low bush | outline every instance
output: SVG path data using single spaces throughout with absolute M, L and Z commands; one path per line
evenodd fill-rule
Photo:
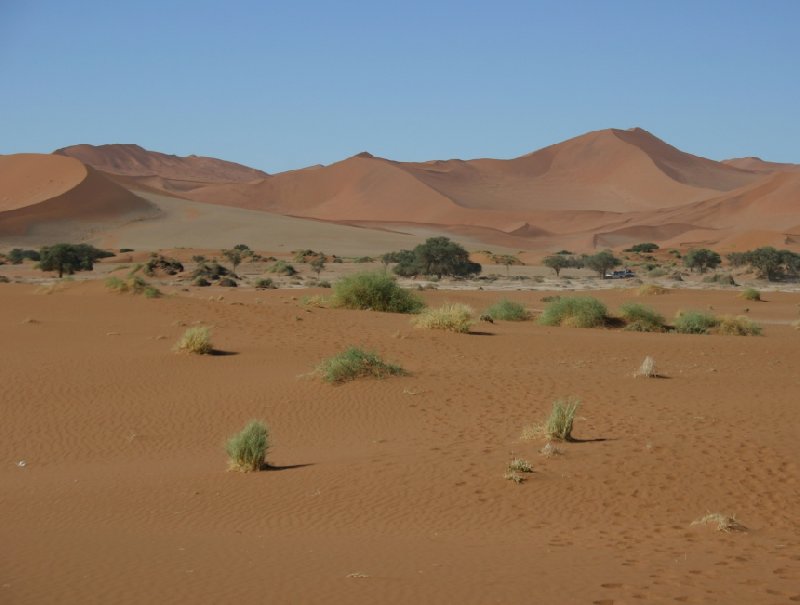
M 271 278 L 261 278 L 255 281 L 255 289 L 277 289 L 278 286 L 274 282 Z
M 205 327 L 193 327 L 186 330 L 174 348 L 178 351 L 184 351 L 195 354 L 209 354 L 213 351 L 213 347 L 211 341 L 209 328 Z
M 317 370 L 322 376 L 325 381 L 332 383 L 341 383 L 363 377 L 373 377 L 382 378 L 393 375 L 407 375 L 406 371 L 399 366 L 386 363 L 376 354 L 355 347 L 351 347 L 341 353 L 325 360 L 318 366 Z
M 401 313 L 417 313 L 425 306 L 423 300 L 411 292 L 400 287 L 392 277 L 381 272 L 364 272 L 345 277 L 336 282 L 333 287 L 332 302 L 334 306 L 352 309 L 368 309 L 379 311 Z
M 266 454 L 269 448 L 269 431 L 263 422 L 253 420 L 246 425 L 242 431 L 232 437 L 227 441 L 225 449 L 229 457 L 229 468 L 244 472 L 258 471 L 266 467 Z
M 116 276 L 110 276 L 104 281 L 107 288 L 114 290 L 120 293 L 125 293 L 130 292 L 134 294 L 142 294 L 148 298 L 157 298 L 161 296 L 161 291 L 150 285 L 140 276 L 129 274 L 128 278 L 124 280 Z
M 587 328 L 604 326 L 607 320 L 608 312 L 606 306 L 600 301 L 592 297 L 563 297 L 549 304 L 539 318 L 539 323 L 543 325 Z
M 718 325 L 718 321 L 716 317 L 711 314 L 700 311 L 693 311 L 685 312 L 679 311 L 674 322 L 674 327 L 676 332 L 686 334 L 707 334 Z
M 735 317 L 731 316 L 723 316 L 719 318 L 716 332 L 725 335 L 736 335 L 740 336 L 761 335 L 762 331 L 761 327 L 756 324 L 746 317 L 742 316 Z
M 198 276 L 193 280 L 192 285 L 193 285 L 197 287 L 207 287 L 211 285 L 211 283 L 209 280 L 202 276 Z
M 516 302 L 503 299 L 488 308 L 482 315 L 486 315 L 490 317 L 494 320 L 505 321 L 524 321 L 530 319 L 531 315 L 522 304 Z
M 665 330 L 665 321 L 664 317 L 651 308 L 638 303 L 625 303 L 620 308 L 620 314 L 627 324 L 625 329 L 630 331 L 651 332 L 661 332 Z
M 417 328 L 439 329 L 451 331 L 459 333 L 468 333 L 473 322 L 472 317 L 473 313 L 473 309 L 466 305 L 459 303 L 447 303 L 438 308 L 424 310 L 416 317 L 412 321 Z
M 146 275 L 151 276 L 155 275 L 159 273 L 172 276 L 184 271 L 184 266 L 178 261 L 174 259 L 164 257 L 154 253 L 147 262 L 144 267 L 144 271 Z
M 222 287 L 238 287 L 238 284 L 233 278 L 229 277 L 224 277 L 219 280 L 218 285 Z
M 297 272 L 294 267 L 290 264 L 282 260 L 279 260 L 269 267 L 267 269 L 268 272 L 273 273 L 280 275 L 291 276 L 295 275 Z
M 205 262 L 199 263 L 193 272 L 192 277 L 196 279 L 201 277 L 210 280 L 217 280 L 230 274 L 230 270 L 215 261 L 209 263 Z
M 723 285 L 727 285 L 734 286 L 738 285 L 735 281 L 732 275 L 728 274 L 714 274 L 716 275 L 706 276 L 701 280 L 705 283 L 713 283 Z
M 747 300 L 752 301 L 761 301 L 761 296 L 759 291 L 753 288 L 747 288 L 741 292 L 739 296 Z

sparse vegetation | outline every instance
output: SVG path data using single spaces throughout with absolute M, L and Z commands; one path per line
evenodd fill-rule
M 524 482 L 524 477 L 517 472 L 511 470 L 507 470 L 502 477 L 505 479 L 511 481 L 517 484 L 520 484 Z
M 15 248 L 10 250 L 6 256 L 9 262 L 13 264 L 20 264 L 27 259 L 38 262 L 41 258 L 39 250 L 25 249 Z
M 482 315 L 486 315 L 493 320 L 506 321 L 522 321 L 529 320 L 532 316 L 521 303 L 503 299 L 486 309 Z
M 539 318 L 539 323 L 543 325 L 587 328 L 604 326 L 607 320 L 608 312 L 606 306 L 600 301 L 592 297 L 562 297 L 549 304 Z
M 447 303 L 438 308 L 428 309 L 423 311 L 416 317 L 412 320 L 415 326 L 419 328 L 438 329 L 446 330 L 461 333 L 468 333 L 473 322 L 472 317 L 473 313 L 473 309 L 467 305 L 460 303 Z
M 724 515 L 720 513 L 709 513 L 704 516 L 696 520 L 691 523 L 692 526 L 699 525 L 716 524 L 716 529 L 727 533 L 733 531 L 745 531 L 747 528 L 735 519 L 735 515 L 732 516 Z
M 785 249 L 779 250 L 773 247 L 767 246 L 744 252 L 736 252 L 728 255 L 728 259 L 733 267 L 749 265 L 761 278 L 765 278 L 771 281 L 777 281 L 789 276 L 797 276 L 800 271 L 800 254 Z
M 655 251 L 659 249 L 658 245 L 654 243 L 647 242 L 645 243 L 640 243 L 635 245 L 630 248 L 624 250 L 625 252 L 644 253 L 650 253 Z
M 382 256 L 382 261 L 386 264 L 393 262 L 397 263 L 394 269 L 395 273 L 402 276 L 433 275 L 440 278 L 444 276 L 463 276 L 476 275 L 481 272 L 481 264 L 469 261 L 469 254 L 462 246 L 446 237 L 434 237 L 427 239 L 425 243 L 415 247 L 413 251 L 404 250 L 388 253 Z
M 160 297 L 162 293 L 156 288 L 148 284 L 142 277 L 131 274 L 124 280 L 116 276 L 110 276 L 105 281 L 106 287 L 119 293 L 125 293 L 130 292 L 134 294 L 142 294 L 148 298 L 156 298 Z
M 360 273 L 342 278 L 334 284 L 332 302 L 334 306 L 352 309 L 368 309 L 376 311 L 403 313 L 417 313 L 425 306 L 423 300 L 408 290 L 401 288 L 391 276 L 379 271 Z
M 225 448 L 229 458 L 229 469 L 245 472 L 258 471 L 266 467 L 266 455 L 269 448 L 269 431 L 263 422 L 253 420 L 246 425 L 243 430 L 230 438 L 227 442 Z
M 153 276 L 159 273 L 171 276 L 176 275 L 184 270 L 183 264 L 176 260 L 171 258 L 167 258 L 163 256 L 153 253 L 144 266 L 144 273 L 149 276 Z
M 210 354 L 213 350 L 209 328 L 205 327 L 193 327 L 187 329 L 179 340 L 175 347 L 176 351 L 184 351 L 195 354 Z
M 718 324 L 716 328 L 717 333 L 725 335 L 747 336 L 752 335 L 761 335 L 762 328 L 745 316 L 732 316 L 726 315 L 718 318 Z
M 679 311 L 675 318 L 674 327 L 676 332 L 684 334 L 709 334 L 711 330 L 718 325 L 718 321 L 716 317 L 711 314 L 701 311 L 691 311 L 685 312 Z
M 39 268 L 43 271 L 57 271 L 60 279 L 64 274 L 71 275 L 78 271 L 92 271 L 94 263 L 99 259 L 114 256 L 113 253 L 95 248 L 87 244 L 71 244 L 61 243 L 47 247 L 43 247 L 40 251 L 40 257 Z
M 761 295 L 759 291 L 753 288 L 747 288 L 741 292 L 739 296 L 747 300 L 752 301 L 761 301 Z
M 407 375 L 406 371 L 399 366 L 386 363 L 376 354 L 355 347 L 351 347 L 341 353 L 325 360 L 318 366 L 317 370 L 324 380 L 331 383 L 341 383 L 363 377 L 371 377 L 382 378 L 393 375 Z
M 222 287 L 238 287 L 238 283 L 231 277 L 224 277 L 219 280 L 218 285 Z
M 620 312 L 627 325 L 625 329 L 629 331 L 650 332 L 661 332 L 665 330 L 665 321 L 664 317 L 651 308 L 638 303 L 625 303 L 620 308 Z
M 700 249 L 690 249 L 683 258 L 684 263 L 686 267 L 693 271 L 697 270 L 701 273 L 705 273 L 706 270 L 718 267 L 721 263 L 721 259 L 719 254 L 709 249 L 702 248 Z

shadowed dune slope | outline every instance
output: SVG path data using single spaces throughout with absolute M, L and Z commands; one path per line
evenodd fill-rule
M 79 223 L 85 226 L 91 223 L 100 223 L 103 227 L 158 215 L 158 211 L 153 205 L 108 179 L 100 173 L 75 159 L 42 154 L 19 154 L 8 156 L 0 156 L 0 236 L 26 236 L 38 231 L 70 231 L 70 224 Z
M 247 182 L 262 179 L 268 175 L 264 172 L 235 163 L 214 158 L 191 155 L 184 157 L 147 150 L 135 144 L 113 144 L 96 146 L 85 144 L 80 144 L 56 150 L 54 154 L 77 158 L 84 163 L 111 174 L 138 177 L 158 176 L 165 179 L 204 182 Z
M 745 157 L 743 158 L 734 158 L 722 161 L 723 164 L 737 168 L 757 172 L 800 172 L 800 164 L 784 163 L 765 161 L 758 157 Z

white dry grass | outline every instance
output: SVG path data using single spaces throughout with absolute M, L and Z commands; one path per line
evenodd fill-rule
M 716 530 L 728 533 L 734 531 L 744 531 L 748 529 L 735 518 L 735 514 L 730 516 L 719 513 L 709 513 L 704 516 L 692 522 L 691 526 L 699 525 L 716 524 Z
M 646 356 L 638 370 L 634 373 L 634 377 L 641 377 L 654 378 L 658 376 L 656 368 L 655 360 L 650 356 Z

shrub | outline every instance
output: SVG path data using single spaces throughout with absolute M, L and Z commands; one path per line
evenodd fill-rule
M 198 276 L 193 280 L 192 284 L 197 287 L 207 287 L 211 285 L 211 282 L 203 276 Z
M 727 533 L 733 531 L 745 531 L 747 528 L 736 520 L 735 516 L 730 516 L 719 513 L 709 513 L 703 517 L 692 522 L 691 526 L 699 525 L 703 525 L 711 523 L 717 525 L 717 530 L 722 531 Z
M 8 261 L 14 264 L 21 264 L 26 258 L 36 262 L 41 260 L 40 252 L 36 250 L 15 248 L 7 254 Z
M 142 292 L 146 298 L 158 298 L 162 296 L 162 292 L 158 289 L 152 286 L 146 286 Z
M 700 311 L 695 311 L 683 312 L 679 311 L 674 322 L 674 327 L 676 332 L 686 334 L 708 334 L 711 329 L 715 328 L 718 324 L 717 318 L 711 314 Z
M 377 311 L 404 313 L 417 313 L 424 307 L 424 302 L 411 292 L 400 287 L 392 277 L 381 272 L 365 272 L 345 277 L 334 284 L 332 302 L 334 306 L 352 309 L 369 309 Z
M 172 276 L 184 271 L 184 266 L 180 262 L 174 259 L 164 257 L 154 253 L 145 265 L 144 270 L 145 274 L 152 277 L 157 272 Z
M 605 304 L 592 297 L 563 297 L 549 304 L 540 317 L 538 323 L 548 326 L 561 326 L 586 328 L 603 326 L 606 322 L 608 313 Z
M 705 283 L 718 283 L 716 284 L 735 286 L 737 285 L 732 275 L 728 274 L 714 274 L 716 275 L 706 276 L 701 280 Z
M 255 289 L 277 289 L 277 285 L 273 281 L 271 278 L 259 278 L 255 283 Z
M 318 366 L 317 370 L 322 376 L 325 381 L 332 383 L 341 383 L 363 377 L 373 377 L 382 378 L 392 375 L 406 375 L 407 373 L 404 369 L 398 366 L 386 363 L 375 353 L 367 352 L 355 347 L 351 347 L 341 353 L 325 360 Z
M 651 269 L 647 272 L 648 277 L 654 278 L 666 276 L 668 272 L 665 268 L 661 267 L 655 267 Z
M 524 477 L 517 472 L 511 470 L 507 470 L 502 477 L 505 479 L 511 481 L 517 484 L 520 484 L 524 482 Z
M 568 441 L 572 439 L 571 432 L 572 432 L 575 415 L 579 406 L 579 400 L 558 400 L 554 401 L 551 413 L 544 427 L 544 433 L 550 439 L 556 439 Z
M 384 264 L 393 262 L 398 264 L 393 268 L 396 274 L 404 276 L 426 275 L 445 276 L 466 276 L 480 274 L 482 265 L 469 261 L 469 254 L 462 246 L 446 237 L 435 237 L 427 239 L 425 243 L 416 246 L 413 251 L 404 250 L 387 253 L 380 258 Z
M 531 315 L 522 304 L 515 302 L 503 299 L 488 308 L 483 315 L 487 315 L 494 320 L 507 321 L 524 321 L 530 319 Z
M 627 324 L 625 329 L 630 331 L 651 332 L 657 332 L 664 331 L 664 327 L 665 321 L 664 317 L 651 308 L 638 303 L 624 303 L 620 309 L 621 315 Z
M 762 328 L 746 317 L 742 316 L 735 317 L 731 316 L 723 316 L 718 320 L 718 324 L 716 329 L 719 334 L 728 335 L 737 335 L 741 336 L 756 335 L 761 335 Z
M 221 279 L 220 279 L 218 283 L 219 286 L 224 287 L 238 287 L 238 283 L 235 280 L 230 277 L 225 277 Z
M 640 243 L 635 245 L 630 248 L 623 250 L 626 252 L 645 253 L 649 253 L 659 249 L 658 245 L 654 243 L 647 242 L 645 243 Z
M 532 466 L 529 461 L 519 458 L 514 458 L 509 463 L 507 467 L 507 472 L 515 472 L 532 473 L 533 471 Z
M 720 254 L 708 249 L 703 248 L 701 249 L 690 249 L 683 258 L 685 266 L 692 270 L 699 270 L 700 273 L 704 273 L 708 269 L 713 269 L 720 265 L 721 259 Z
M 116 276 L 110 276 L 104 281 L 107 288 L 114 290 L 120 293 L 132 292 L 134 294 L 143 294 L 148 298 L 156 298 L 161 296 L 160 290 L 148 284 L 144 279 L 139 276 L 129 274 L 128 278 L 124 280 Z
M 289 264 L 282 260 L 278 260 L 266 270 L 271 273 L 275 273 L 280 275 L 291 276 L 295 275 L 297 272 L 293 266 Z
M 420 315 L 412 320 L 415 326 L 419 328 L 438 329 L 447 330 L 459 333 L 468 333 L 473 322 L 472 319 L 473 309 L 466 305 L 459 303 L 446 303 L 440 307 L 433 309 L 427 309 L 421 312 Z
M 196 354 L 210 354 L 213 350 L 210 337 L 210 330 L 206 327 L 193 327 L 186 330 L 174 348 L 179 351 L 185 351 Z
M 761 301 L 761 296 L 759 291 L 753 288 L 747 288 L 739 294 L 740 297 L 750 301 Z
M 229 464 L 231 469 L 246 472 L 262 470 L 266 465 L 266 454 L 269 448 L 269 431 L 263 422 L 253 420 L 246 425 L 242 431 L 232 437 L 227 441 L 225 449 L 229 457 Z
M 43 271 L 57 271 L 60 279 L 64 274 L 71 275 L 76 271 L 92 271 L 94 262 L 101 258 L 107 258 L 115 255 L 113 253 L 95 248 L 87 244 L 72 244 L 61 243 L 41 248 L 39 268 Z
M 229 275 L 229 270 L 215 261 L 209 263 L 203 262 L 198 264 L 192 274 L 194 279 L 201 277 L 212 280 L 217 280 L 222 277 Z
M 638 296 L 659 295 L 666 294 L 670 291 L 668 289 L 658 285 L 652 284 L 643 284 L 638 288 L 637 293 Z

